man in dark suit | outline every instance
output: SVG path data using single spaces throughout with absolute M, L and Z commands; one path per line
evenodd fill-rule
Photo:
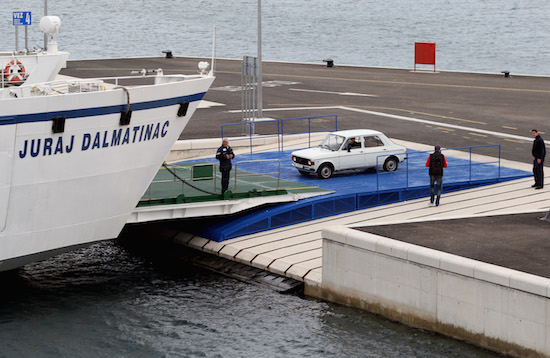
M 218 159 L 220 163 L 219 169 L 222 175 L 222 187 L 221 191 L 222 195 L 227 191 L 229 183 L 230 173 L 232 167 L 231 158 L 232 160 L 235 156 L 232 149 L 228 144 L 228 139 L 223 137 L 222 144 L 218 149 L 216 155 L 216 159 Z
M 544 141 L 536 129 L 531 130 L 531 134 L 534 139 L 532 150 L 532 155 L 534 158 L 533 165 L 533 169 L 535 184 L 531 186 L 537 189 L 542 189 L 544 185 L 544 177 L 543 168 L 544 160 L 546 152 L 545 145 Z

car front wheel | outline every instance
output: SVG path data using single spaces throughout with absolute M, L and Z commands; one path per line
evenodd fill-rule
M 396 171 L 398 167 L 398 162 L 396 158 L 394 157 L 390 157 L 385 160 L 383 167 L 384 171 L 393 172 L 391 171 Z
M 318 177 L 322 179 L 327 179 L 333 176 L 333 167 L 329 164 L 324 164 L 320 166 L 317 172 Z

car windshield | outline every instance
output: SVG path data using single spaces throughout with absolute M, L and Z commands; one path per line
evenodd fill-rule
M 340 148 L 345 139 L 345 137 L 339 135 L 329 134 L 323 141 L 320 145 L 320 147 L 330 149 L 328 150 L 336 151 Z

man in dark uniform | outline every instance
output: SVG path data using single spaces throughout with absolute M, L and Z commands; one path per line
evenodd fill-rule
M 235 156 L 232 149 L 228 144 L 228 139 L 224 138 L 221 145 L 218 149 L 216 155 L 216 159 L 220 160 L 220 171 L 222 175 L 222 188 L 221 190 L 222 196 L 228 188 L 229 182 L 230 172 L 232 167 L 231 158 L 232 160 Z
M 437 183 L 437 198 L 435 202 L 436 206 L 439 206 L 440 199 L 442 188 L 443 178 L 443 168 L 447 168 L 447 163 L 445 157 L 441 152 L 441 149 L 439 145 L 436 145 L 434 153 L 429 156 L 425 165 L 429 167 L 430 183 L 430 203 L 433 204 L 435 195 L 434 190 L 434 184 Z
M 537 189 L 542 189 L 544 185 L 544 179 L 543 168 L 544 160 L 546 152 L 544 141 L 535 128 L 531 132 L 533 138 L 535 138 L 533 144 L 532 151 L 532 155 L 534 158 L 533 165 L 533 169 L 535 184 L 531 186 Z

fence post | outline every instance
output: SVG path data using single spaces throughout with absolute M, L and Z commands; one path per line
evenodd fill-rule
M 235 180 L 234 189 L 234 193 L 238 192 L 237 191 L 237 177 L 238 167 L 238 163 L 239 162 L 235 163 L 235 169 L 234 176 Z
M 284 119 L 281 119 L 281 151 L 284 151 Z
M 217 174 L 216 176 L 216 174 L 219 170 L 214 169 L 219 166 L 215 164 L 214 167 L 213 177 L 214 183 L 213 182 L 214 188 L 213 192 L 216 193 Z
M 409 161 L 407 161 L 406 164 L 406 184 L 405 189 L 408 189 L 409 175 L 409 164 L 408 166 Z
M 498 154 L 499 152 L 498 159 L 499 157 L 498 164 L 498 179 L 500 182 L 501 174 L 501 147 L 499 143 L 498 148 Z
M 280 186 L 280 174 L 281 170 L 280 172 L 281 163 L 279 159 L 278 162 L 278 176 L 277 187 L 277 191 L 279 190 Z
M 308 148 L 312 147 L 311 146 L 311 117 L 308 117 Z
M 376 190 L 378 193 L 379 189 L 379 168 L 378 164 L 379 162 L 379 158 L 377 155 L 376 162 Z
M 471 184 L 472 170 L 472 148 L 470 145 L 469 152 L 469 184 Z
M 280 131 L 281 119 L 278 119 L 277 122 L 277 132 L 278 146 L 278 150 L 281 151 L 281 136 Z
M 250 153 L 252 156 L 252 134 L 253 130 L 252 132 L 252 127 L 249 128 L 251 128 L 249 132 L 249 137 L 250 149 Z

